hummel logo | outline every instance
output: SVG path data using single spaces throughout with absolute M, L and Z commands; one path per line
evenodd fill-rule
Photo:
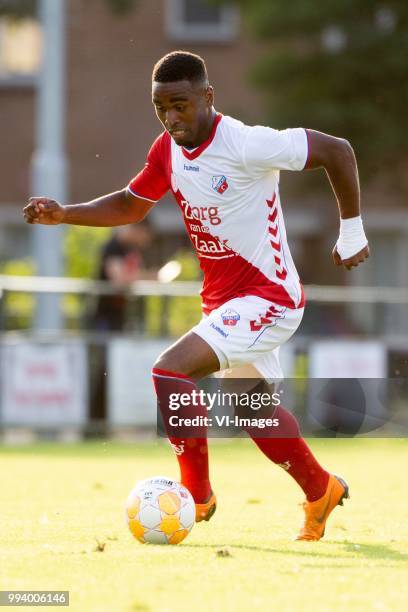
M 190 171 L 199 172 L 199 168 L 198 166 L 188 165 L 184 164 L 184 170 L 186 171 Z
M 219 327 L 212 322 L 210 325 L 210 327 L 212 327 L 214 329 L 224 337 L 227 338 L 229 334 L 228 334 L 225 332 Z

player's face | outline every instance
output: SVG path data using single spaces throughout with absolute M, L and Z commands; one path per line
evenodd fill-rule
M 213 90 L 211 86 L 204 87 L 198 84 L 194 84 L 186 80 L 167 83 L 152 82 L 152 97 L 157 116 L 178 146 L 193 147 L 198 146 L 208 138 L 211 129 L 213 110 Z

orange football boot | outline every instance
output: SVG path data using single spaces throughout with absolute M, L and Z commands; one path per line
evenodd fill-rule
M 303 541 L 315 541 L 319 540 L 324 536 L 326 523 L 327 519 L 334 508 L 338 505 L 343 505 L 343 500 L 349 498 L 349 487 L 343 479 L 334 475 L 330 475 L 327 488 L 325 494 L 319 499 L 313 502 L 304 501 L 303 506 L 305 513 L 305 518 L 304 523 L 296 539 Z
M 203 503 L 195 503 L 196 511 L 196 522 L 200 522 L 204 520 L 209 521 L 211 517 L 212 517 L 216 510 L 217 502 L 215 494 L 211 490 L 211 493 L 207 501 Z

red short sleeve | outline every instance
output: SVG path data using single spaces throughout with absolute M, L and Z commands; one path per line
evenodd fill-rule
M 171 139 L 168 132 L 163 132 L 154 142 L 148 154 L 146 163 L 144 167 L 130 182 L 128 186 L 129 191 L 134 195 L 153 202 L 158 201 L 171 187 Z

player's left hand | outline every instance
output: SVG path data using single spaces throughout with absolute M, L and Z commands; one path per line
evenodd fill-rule
M 337 246 L 334 247 L 332 253 L 334 263 L 338 266 L 344 266 L 347 270 L 351 270 L 352 268 L 357 266 L 362 263 L 369 257 L 370 253 L 368 243 L 365 247 L 356 254 L 344 260 L 343 261 L 337 251 Z

